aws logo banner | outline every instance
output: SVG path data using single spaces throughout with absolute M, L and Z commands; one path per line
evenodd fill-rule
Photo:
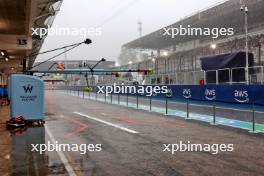
M 216 90 L 214 89 L 205 89 L 205 99 L 211 101 L 216 99 Z
M 173 90 L 169 88 L 167 90 L 166 96 L 169 97 L 173 97 Z
M 183 97 L 187 99 L 192 98 L 192 93 L 191 89 L 183 89 L 182 94 L 183 92 Z
M 240 103 L 248 103 L 250 99 L 249 100 L 249 95 L 248 90 L 235 90 L 234 93 L 234 97 L 235 101 L 239 102 Z
M 169 85 L 166 94 L 158 95 L 156 95 L 164 98 L 165 95 L 170 98 L 173 99 L 190 99 L 200 101 L 214 101 L 218 102 L 235 103 L 240 103 L 249 104 L 253 102 L 257 102 L 263 104 L 264 100 L 264 86 L 257 86 L 249 85 L 251 86 L 241 85 L 202 85 L 204 86 L 198 85 Z

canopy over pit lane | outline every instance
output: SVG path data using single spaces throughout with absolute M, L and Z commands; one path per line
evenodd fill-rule
M 29 55 L 38 53 L 44 41 L 45 37 L 41 38 L 36 35 L 32 35 L 32 29 L 41 28 L 46 28 L 52 24 L 54 19 L 60 8 L 62 0 L 22 0 L 16 1 L 4 0 L 0 0 L 0 7 L 1 11 L 0 16 L 0 60 L 1 86 L 5 86 L 7 77 L 13 73 L 18 73 L 31 67 L 35 61 L 36 55 L 32 57 Z

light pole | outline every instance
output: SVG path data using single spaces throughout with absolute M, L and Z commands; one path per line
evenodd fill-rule
M 85 63 L 84 62 L 84 67 L 88 67 L 90 70 L 91 75 L 92 77 L 91 76 L 92 81 L 92 85 L 94 85 L 95 84 L 94 79 L 94 71 L 95 67 L 97 67 L 101 62 L 105 62 L 107 60 L 103 58 L 102 59 L 98 61 L 95 65 L 91 66 L 89 64 Z M 88 88 L 88 73 L 85 74 L 85 75 L 87 86 Z
M 240 9 L 243 13 L 244 11 L 245 21 L 245 37 L 246 43 L 245 47 L 246 53 L 246 61 L 245 76 L 246 83 L 248 86 L 249 82 L 249 58 L 248 53 L 249 55 L 248 42 L 248 8 L 246 4 L 243 4 Z
M 163 53 L 164 59 L 165 57 L 165 62 L 164 67 L 165 65 L 164 72 L 162 73 L 167 74 L 168 73 L 167 69 L 168 71 L 167 66 L 168 68 L 168 62 L 167 64 L 169 54 L 168 51 L 164 51 Z M 163 76 L 162 75 L 162 83 L 163 83 L 167 84 L 168 80 L 168 76 L 165 77 L 165 80 Z

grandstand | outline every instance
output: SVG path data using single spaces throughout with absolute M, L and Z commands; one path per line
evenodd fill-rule
M 123 45 L 121 54 L 118 61 L 122 68 L 152 68 L 154 71 L 154 75 L 145 77 L 146 83 L 151 84 L 198 84 L 201 79 L 205 79 L 206 72 L 201 69 L 201 62 L 200 58 L 207 56 L 241 51 L 245 51 L 245 18 L 243 13 L 240 8 L 242 3 L 247 5 L 249 10 L 248 17 L 249 47 L 249 51 L 254 54 L 254 67 L 249 69 L 254 70 L 250 76 L 251 83 L 258 83 L 263 84 L 264 72 L 263 73 L 264 59 L 264 4 L 264 0 L 227 0 L 215 6 L 199 12 L 193 15 L 187 17 L 167 27 L 177 28 L 190 25 L 195 28 L 234 28 L 234 35 L 230 36 L 220 36 L 216 39 L 213 39 L 212 36 L 178 36 L 174 38 L 170 36 L 164 36 L 164 28 L 161 29 Z M 235 68 L 227 70 L 231 75 L 228 82 L 232 84 L 232 75 L 233 69 L 245 69 L 243 68 Z M 215 80 L 218 80 L 217 75 L 218 69 L 214 72 L 216 76 Z M 216 48 L 212 49 L 211 44 L 216 44 Z

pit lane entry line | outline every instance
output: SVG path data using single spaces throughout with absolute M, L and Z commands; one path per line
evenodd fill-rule
M 74 170 L 70 164 L 66 157 L 62 151 L 57 151 L 59 157 L 62 163 L 64 164 L 65 168 L 67 171 L 69 175 L 70 176 L 77 176 L 77 175 L 74 171 Z M 47 126 L 45 126 L 45 130 L 47 134 L 51 140 L 52 143 L 56 143 L 55 137 L 52 134 L 50 130 Z
M 134 134 L 138 134 L 139 132 L 123 127 L 109 122 L 93 117 L 90 116 L 82 113 L 80 112 L 73 112 L 73 113 L 87 118 L 93 120 L 107 125 L 110 126 L 114 127 L 127 132 L 130 133 Z

